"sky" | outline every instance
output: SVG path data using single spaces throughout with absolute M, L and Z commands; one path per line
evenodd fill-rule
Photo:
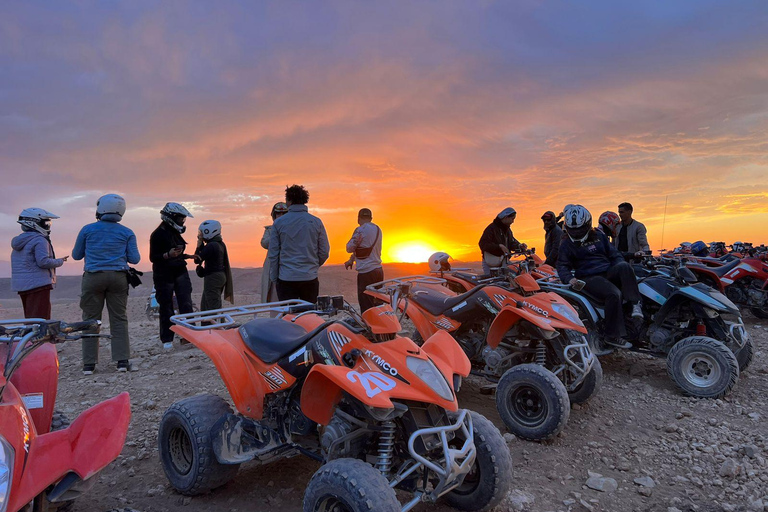
M 587 206 L 595 217 L 627 200 L 635 206 L 635 217 L 647 226 L 652 249 L 671 248 L 684 240 L 768 242 L 768 6 L 763 1 L 597 2 L 478 1 L 361 2 L 333 1 L 169 1 L 3 2 L 0 6 L 0 170 L 3 198 L 0 204 L 0 275 L 9 275 L 10 239 L 18 233 L 17 216 L 24 207 L 41 206 L 59 215 L 51 237 L 59 255 L 69 254 L 80 227 L 93 221 L 96 199 L 107 192 L 123 194 L 129 207 L 122 223 L 135 231 L 144 260 L 137 267 L 148 270 L 148 240 L 166 201 L 182 202 L 194 214 L 186 240 L 194 243 L 196 226 L 205 219 L 221 220 L 233 267 L 260 267 L 266 255 L 259 243 L 273 203 L 282 200 L 286 184 L 301 183 L 310 191 L 309 211 L 323 219 L 332 245 L 330 263 L 342 263 L 359 207 L 369 207 L 383 231 L 384 260 L 419 259 L 439 249 L 461 260 L 479 260 L 477 242 L 484 227 L 507 205 L 517 209 L 516 238 L 543 249 L 542 213 L 574 202 Z M 83 266 L 70 260 L 60 273 L 78 273 Z

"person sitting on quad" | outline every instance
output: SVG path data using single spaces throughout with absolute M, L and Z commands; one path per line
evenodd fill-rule
M 621 337 L 626 331 L 623 318 L 622 298 L 632 304 L 632 318 L 642 318 L 643 314 L 639 303 L 641 298 L 633 269 L 602 232 L 592 228 L 592 218 L 590 212 L 582 205 L 567 205 L 564 211 L 564 228 L 567 236 L 563 237 L 560 248 L 557 267 L 560 280 L 573 286 L 581 280 L 585 283 L 584 290 L 591 295 L 605 302 L 605 337 L 608 344 L 622 348 L 630 348 L 631 344 L 621 341 Z
M 510 226 L 514 223 L 516 216 L 515 208 L 507 207 L 498 214 L 491 224 L 486 227 L 479 241 L 479 246 L 482 252 L 482 266 L 484 274 L 490 274 L 490 268 L 501 266 L 504 256 L 508 256 L 512 252 L 518 252 L 523 251 L 528 248 L 526 244 L 522 244 L 514 237 Z
M 558 224 L 554 212 L 548 211 L 542 215 L 543 227 L 545 231 L 545 241 L 544 252 L 546 259 L 544 263 L 547 265 L 555 266 L 558 258 L 559 248 L 561 240 L 563 236 L 563 232 L 561 228 Z

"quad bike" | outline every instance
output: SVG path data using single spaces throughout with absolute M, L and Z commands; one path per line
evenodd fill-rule
M 629 307 L 625 308 L 625 323 L 627 327 L 627 338 L 634 344 L 630 350 L 666 358 L 668 374 L 684 394 L 704 398 L 718 398 L 728 394 L 737 381 L 740 371 L 748 368 L 753 356 L 753 345 L 741 319 L 738 308 L 724 295 L 711 287 L 696 282 L 695 276 L 676 260 L 662 260 L 648 256 L 641 265 L 634 266 L 642 299 L 643 320 L 636 324 L 629 315 Z M 557 292 L 573 304 L 590 332 L 589 337 L 593 350 L 600 355 L 614 351 L 604 342 L 604 303 L 598 299 L 577 286 L 564 285 L 551 278 L 543 278 L 538 281 L 542 288 Z
M 699 281 L 712 287 L 723 293 L 735 304 L 747 307 L 757 317 L 763 319 L 768 318 L 768 262 L 758 257 L 747 257 L 745 258 L 738 258 L 717 267 L 710 266 L 705 263 L 690 263 L 686 266 L 696 275 Z
M 452 334 L 482 376 L 497 383 L 495 404 L 507 428 L 517 436 L 529 440 L 541 440 L 553 438 L 565 427 L 570 411 L 570 403 L 586 402 L 599 388 L 602 381 L 602 368 L 592 353 L 585 337 L 586 331 L 576 312 L 568 303 L 554 293 L 542 293 L 536 281 L 528 274 L 514 277 L 507 287 L 481 284 L 462 294 L 457 294 L 445 287 L 446 279 L 425 276 L 412 276 L 388 280 L 368 286 L 366 293 L 389 304 L 396 304 L 403 317 L 407 317 L 415 326 L 417 339 L 426 339 L 442 331 Z
M 511 457 L 500 431 L 481 415 L 458 408 L 456 392 L 471 366 L 461 349 L 447 333 L 436 333 L 421 348 L 409 339 L 396 335 L 402 329 L 389 305 L 373 307 L 360 316 L 341 296 L 319 298 L 317 306 L 298 299 L 173 316 L 173 330 L 205 352 L 213 361 L 229 391 L 236 411 L 220 396 L 199 395 L 176 402 L 166 412 L 160 424 L 158 440 L 162 466 L 172 486 L 184 496 L 204 493 L 233 480 L 241 463 L 251 461 L 261 464 L 302 454 L 323 464 L 310 481 L 304 495 L 303 511 L 409 511 L 419 503 L 441 501 L 463 511 L 490 510 L 505 497 L 511 483 Z M 254 318 L 239 326 L 236 317 L 274 313 L 276 318 Z M 395 491 L 408 492 L 409 500 L 401 506 Z
M 79 332 L 98 330 L 99 321 L 71 323 L 38 319 L 0 321 L 0 456 L 0 509 L 4 512 L 62 512 L 72 510 L 73 500 L 89 489 L 97 481 L 96 474 L 120 455 L 126 436 L 131 414 L 128 393 L 123 393 L 86 410 L 71 424 L 61 412 L 54 412 L 58 380 L 58 359 L 54 343 L 95 335 Z

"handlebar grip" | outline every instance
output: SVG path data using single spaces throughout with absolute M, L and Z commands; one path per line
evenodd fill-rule
M 307 304 L 309 305 L 305 305 L 291 306 L 288 308 L 290 313 L 300 313 L 308 311 L 312 311 L 316 309 L 318 307 L 314 304 Z
M 101 321 L 97 320 L 91 320 L 87 321 L 69 323 L 61 322 L 59 330 L 62 333 L 69 333 L 86 331 L 91 330 L 100 330 L 101 325 Z

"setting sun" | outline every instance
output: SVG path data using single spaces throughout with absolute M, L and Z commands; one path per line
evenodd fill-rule
M 423 263 L 427 261 L 430 255 L 434 253 L 435 249 L 428 245 L 422 242 L 410 242 L 403 242 L 392 246 L 389 252 L 389 260 L 391 261 L 409 263 Z

